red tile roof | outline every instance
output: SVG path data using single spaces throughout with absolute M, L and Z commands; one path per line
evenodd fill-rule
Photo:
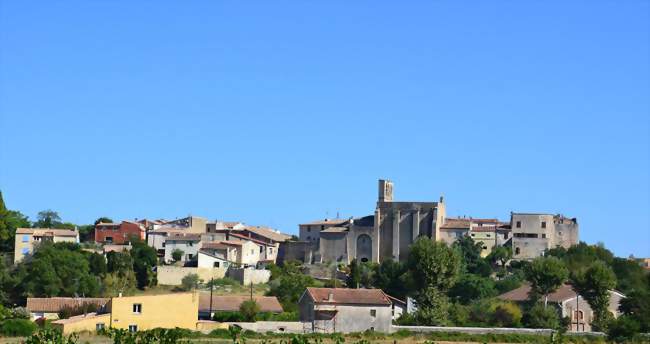
M 308 287 L 305 293 L 311 297 L 315 304 L 347 304 L 370 305 L 391 305 L 392 303 L 389 297 L 380 289 L 357 289 L 335 288 L 318 288 Z
M 531 290 L 531 285 L 525 284 L 518 288 L 500 295 L 498 297 L 499 299 L 518 302 L 525 301 L 529 299 L 529 293 Z M 576 293 L 569 284 L 564 284 L 557 290 L 553 293 L 548 295 L 548 301 L 550 302 L 559 303 L 566 300 L 576 296 Z
M 26 308 L 31 312 L 55 313 L 66 307 L 76 307 L 86 305 L 102 306 L 107 304 L 110 300 L 109 298 L 81 298 L 59 297 L 54 297 L 50 298 L 27 298 Z
M 212 311 L 238 311 L 242 302 L 250 300 L 250 296 L 246 295 L 227 295 L 223 296 L 217 295 L 213 295 L 212 300 Z M 282 307 L 276 297 L 262 296 L 254 296 L 253 298 L 260 307 L 260 312 L 271 312 L 278 313 L 283 312 Z M 208 293 L 202 292 L 199 297 L 199 311 L 207 312 L 210 308 L 210 294 Z

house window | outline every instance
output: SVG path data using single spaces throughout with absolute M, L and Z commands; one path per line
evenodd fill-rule
M 29 242 L 29 235 L 23 235 L 22 238 L 22 242 L 25 243 Z
M 188 242 L 188 246 L 191 247 L 193 246 L 193 242 Z
M 113 238 L 109 236 L 105 237 L 105 242 L 110 243 L 114 242 L 113 241 Z
M 485 246 L 481 247 L 485 250 L 487 249 L 487 246 Z
M 22 248 L 21 253 L 24 255 L 29 254 L 29 248 Z
M 542 238 L 546 238 L 546 234 L 542 234 Z
M 272 254 L 273 252 L 273 248 L 269 248 L 269 253 Z
M 562 236 L 562 232 L 558 232 L 558 235 L 561 236 Z
M 193 254 L 188 254 L 186 260 L 192 260 L 194 256 Z
M 263 246 L 258 247 L 260 248 L 260 253 L 264 252 L 263 251 Z
M 162 247 L 165 247 L 165 242 L 162 242 Z
M 308 240 L 306 241 L 308 241 L 312 240 L 311 239 L 310 235 L 309 237 L 308 235 L 306 239 Z
M 137 332 L 138 330 L 138 326 L 136 325 L 129 325 L 129 332 Z
M 142 310 L 142 304 L 133 304 L 132 310 L 133 308 L 133 313 L 137 314 L 141 314 Z
M 220 262 L 214 262 L 213 265 L 213 267 L 218 268 L 220 267 Z
M 311 232 L 311 230 L 310 226 L 307 226 L 307 232 Z
M 255 251 L 253 248 L 251 251 L 251 255 L 254 255 Z
M 584 318 L 584 314 L 582 310 L 577 310 L 573 312 L 574 318 L 574 320 L 583 320 Z
M 544 221 L 542 222 L 541 223 L 541 228 L 546 228 L 546 222 Z
M 96 331 L 100 331 L 104 329 L 105 328 L 105 324 L 103 323 L 97 323 L 96 326 Z
M 520 249 L 521 248 L 517 247 L 515 249 L 515 254 L 518 255 L 520 254 Z
M 376 318 L 376 311 L 375 309 L 371 309 L 370 312 L 370 316 L 374 318 L 375 316 Z
M 475 237 L 475 234 L 473 233 L 470 235 L 473 237 Z
M 325 229 L 325 226 L 323 225 L 321 225 L 321 231 Z
M 521 221 L 516 221 L 516 228 L 521 228 Z

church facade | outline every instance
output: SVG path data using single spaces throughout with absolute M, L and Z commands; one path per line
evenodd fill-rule
M 446 214 L 444 201 L 442 197 L 436 202 L 398 202 L 393 200 L 393 183 L 388 180 L 378 180 L 378 198 L 374 214 L 359 218 L 351 218 L 347 220 L 325 220 L 300 225 L 300 240 L 305 241 L 312 241 L 316 247 L 315 260 L 321 262 L 341 262 L 348 263 L 355 259 L 364 262 L 368 261 L 379 262 L 387 259 L 400 260 L 407 260 L 410 245 L 419 237 L 423 236 L 436 240 L 440 240 L 440 228 L 444 221 Z

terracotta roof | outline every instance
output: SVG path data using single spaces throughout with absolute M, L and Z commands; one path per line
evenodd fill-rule
M 95 225 L 95 227 L 100 226 L 119 226 L 122 224 L 118 223 L 108 223 L 100 222 Z
M 250 300 L 250 296 L 246 295 L 223 295 L 225 296 L 212 295 L 212 311 L 238 311 L 242 302 Z M 276 297 L 262 296 L 254 296 L 253 298 L 260 307 L 260 312 L 270 312 L 279 313 L 283 311 L 282 307 Z M 199 311 L 209 311 L 210 307 L 210 293 L 201 292 L 199 298 Z
M 163 234 L 168 233 L 186 233 L 187 231 L 183 229 L 179 229 L 178 227 L 162 227 L 155 229 L 148 232 L 149 233 L 159 233 Z
M 231 231 L 227 233 L 230 235 L 239 238 L 256 243 L 256 244 L 268 246 L 272 246 L 275 244 L 272 244 L 256 239 L 243 235 L 244 234 L 235 233 Z
M 68 324 L 73 323 L 84 320 L 89 319 L 108 317 L 110 317 L 110 313 L 106 313 L 98 314 L 94 312 L 89 313 L 85 314 L 70 317 L 70 318 L 65 319 L 61 319 L 51 322 L 54 324 Z
M 177 241 L 200 241 L 201 239 L 201 235 L 199 234 L 176 234 L 167 237 L 166 240 Z
M 212 242 L 206 242 L 202 244 L 202 248 L 205 249 L 223 249 L 229 247 L 236 246 L 238 247 L 243 245 L 243 242 L 229 241 L 216 241 Z
M 51 298 L 27 298 L 26 308 L 31 312 L 35 312 L 54 313 L 58 312 L 65 307 L 77 307 L 86 304 L 102 306 L 109 302 L 110 298 L 81 298 L 59 297 L 53 297 Z
M 42 235 L 65 236 L 77 236 L 78 232 L 74 230 L 64 229 L 37 228 L 16 228 L 16 234 L 23 234 Z
M 325 219 L 323 220 L 318 220 L 306 223 L 300 224 L 301 225 L 338 225 L 344 223 L 348 221 L 347 219 Z
M 292 236 L 277 232 L 271 228 L 256 226 L 248 226 L 242 230 L 247 230 L 251 232 L 266 238 L 279 242 L 283 242 L 290 239 Z
M 531 287 L 528 283 L 518 288 L 498 296 L 499 299 L 518 302 L 525 301 L 529 299 L 529 292 L 531 291 Z M 550 302 L 559 303 L 566 300 L 576 296 L 576 293 L 569 284 L 564 284 L 557 290 L 553 293 L 548 295 L 548 301 Z
M 459 219 L 447 218 L 444 224 L 440 227 L 443 229 L 469 229 L 470 227 L 470 220 L 468 219 Z
M 306 289 L 306 293 L 313 299 L 315 304 L 348 304 L 371 305 L 391 305 L 392 303 L 389 297 L 380 289 L 357 289 L 335 288 L 316 288 L 310 287 Z M 330 295 L 332 296 L 331 301 L 330 300 Z
M 496 231 L 496 226 L 490 225 L 486 226 L 475 226 L 471 228 L 471 231 L 476 232 L 492 232 Z

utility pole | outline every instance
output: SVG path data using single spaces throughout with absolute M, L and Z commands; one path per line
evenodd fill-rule
M 212 312 L 213 294 L 213 282 L 214 278 L 212 277 L 211 276 L 210 287 L 210 295 L 209 312 L 209 317 L 211 321 L 212 319 Z

